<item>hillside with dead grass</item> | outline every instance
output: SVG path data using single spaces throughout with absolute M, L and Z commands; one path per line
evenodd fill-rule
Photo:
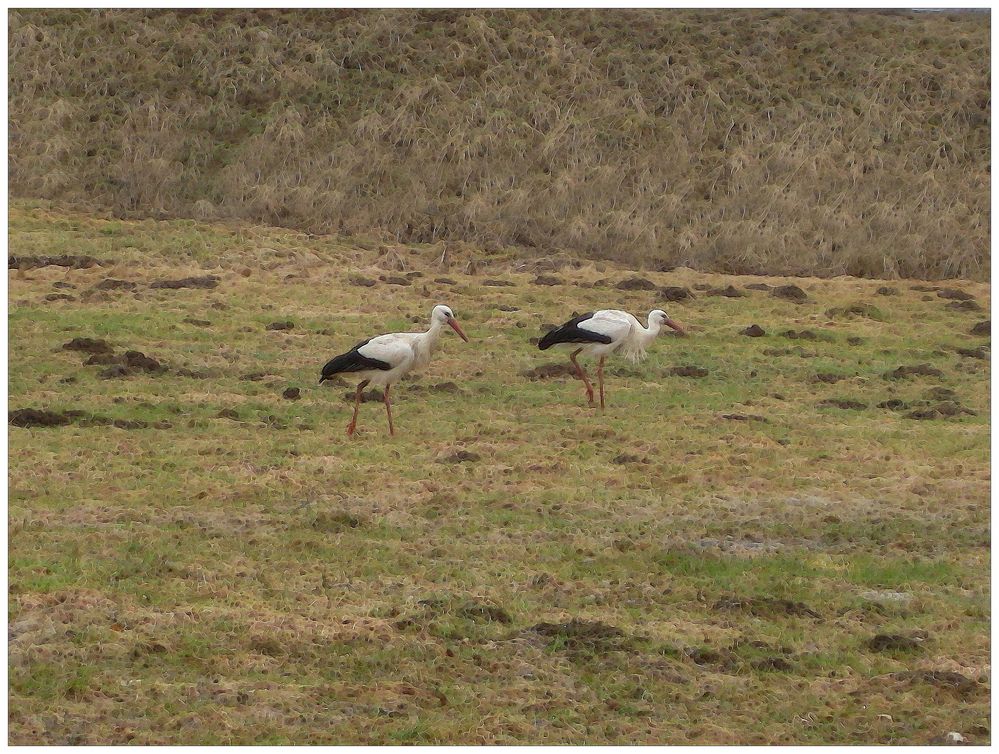
M 719 272 L 985 279 L 989 276 L 990 49 L 988 13 L 913 14 L 836 11 L 127 11 L 47 10 L 9 13 L 9 178 L 12 194 L 113 212 L 120 217 L 240 219 L 346 236 L 375 235 L 403 243 L 466 243 L 482 254 L 511 249 L 528 256 L 561 252 L 659 269 L 679 264 Z

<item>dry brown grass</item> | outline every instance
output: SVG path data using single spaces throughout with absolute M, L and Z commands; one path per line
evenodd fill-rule
M 51 10 L 10 12 L 10 185 L 13 193 L 114 210 L 119 216 L 237 218 L 348 236 L 375 231 L 401 242 L 467 241 L 488 252 L 514 246 L 531 256 L 559 251 L 653 267 L 680 265 L 725 272 L 986 279 L 989 274 L 990 48 L 988 15 L 796 11 L 113 11 Z

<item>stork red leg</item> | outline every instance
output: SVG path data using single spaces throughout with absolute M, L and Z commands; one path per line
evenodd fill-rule
M 364 380 L 358 385 L 356 390 L 355 401 L 352 418 L 349 424 L 348 424 L 346 432 L 348 437 L 352 437 L 355 431 L 359 407 L 361 400 L 363 389 L 369 384 L 369 380 Z
M 584 382 L 589 404 L 594 404 L 594 393 L 593 388 L 585 372 L 576 359 L 577 355 L 583 350 L 580 348 L 570 354 L 570 358 L 581 380 Z
M 603 369 L 605 357 L 602 356 L 599 360 L 597 371 L 599 389 L 600 403 L 601 410 L 605 408 L 604 390 Z
M 383 399 L 387 413 L 388 423 L 390 431 L 390 435 L 394 437 L 394 430 L 391 411 L 390 396 L 390 385 L 387 385 L 385 389 Z

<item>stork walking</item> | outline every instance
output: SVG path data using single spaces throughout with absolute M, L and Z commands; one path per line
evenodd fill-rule
M 335 357 L 326 363 L 322 370 L 320 384 L 338 374 L 350 374 L 360 379 L 356 392 L 352 418 L 346 431 L 349 438 L 354 435 L 363 389 L 369 385 L 383 387 L 383 400 L 386 409 L 390 434 L 394 436 L 394 429 L 391 412 L 390 391 L 392 385 L 411 371 L 425 367 L 430 361 L 441 334 L 442 326 L 447 323 L 465 342 L 469 340 L 462 330 L 449 306 L 438 305 L 432 310 L 430 327 L 426 332 L 385 334 L 360 342 L 349 351 Z
M 579 377 L 584 383 L 589 404 L 594 405 L 594 391 L 586 373 L 577 360 L 580 355 L 598 358 L 597 374 L 601 410 L 605 407 L 603 368 L 606 357 L 614 352 L 635 363 L 645 358 L 647 348 L 665 325 L 683 335 L 687 334 L 682 325 L 672 319 L 662 309 L 655 309 L 648 314 L 648 326 L 644 327 L 637 318 L 627 312 L 619 310 L 600 310 L 575 317 L 561 326 L 547 333 L 538 343 L 539 350 L 545 350 L 556 345 L 567 345 L 575 347 L 569 357 Z

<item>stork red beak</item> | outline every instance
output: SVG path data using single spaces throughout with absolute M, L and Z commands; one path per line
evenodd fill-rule
M 667 319 L 666 324 L 671 328 L 677 332 L 682 336 L 686 336 L 687 332 L 683 325 L 671 319 Z
M 448 323 L 463 340 L 468 343 L 469 339 L 462 330 L 457 321 L 453 317 L 449 317 L 447 321 Z

